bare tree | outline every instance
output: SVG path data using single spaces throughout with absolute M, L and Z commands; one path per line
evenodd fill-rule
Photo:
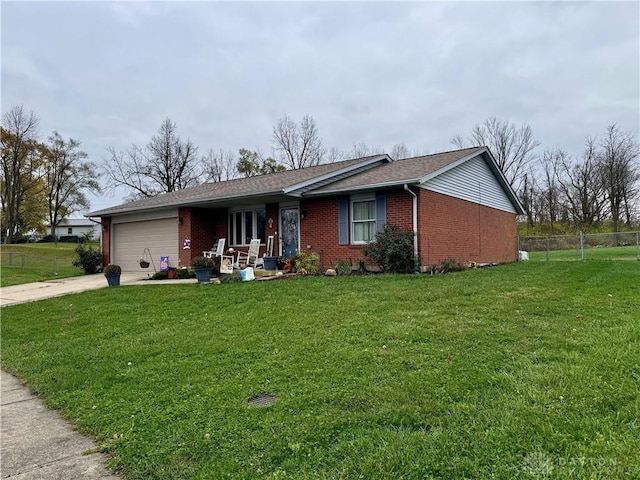
M 128 187 L 131 191 L 130 199 L 156 196 L 163 193 L 167 193 L 197 185 L 201 176 L 199 160 L 197 156 L 197 147 L 192 144 L 190 140 L 182 141 L 177 134 L 176 124 L 166 117 L 158 131 L 144 149 L 134 145 L 124 152 L 116 151 L 113 147 L 109 147 L 110 160 L 104 165 L 105 172 L 110 180 L 112 185 Z
M 70 214 L 81 209 L 89 208 L 89 202 L 85 193 L 87 191 L 97 193 L 101 192 L 97 180 L 96 167 L 92 163 L 85 161 L 87 154 L 80 150 L 80 142 L 74 139 L 64 140 L 59 133 L 54 131 L 48 139 L 48 144 L 43 148 L 42 163 L 43 177 L 45 181 L 49 215 L 49 223 L 52 232 Z
M 276 155 L 280 157 L 281 163 L 292 169 L 298 169 L 320 164 L 322 163 L 325 152 L 321 140 L 318 135 L 318 130 L 314 120 L 311 116 L 305 115 L 298 125 L 287 116 L 283 117 L 273 129 L 274 148 Z
M 333 163 L 338 161 L 345 160 L 345 153 L 335 147 L 331 147 L 326 153 L 324 159 L 327 163 Z
M 531 127 L 527 124 L 523 124 L 519 127 L 512 123 L 491 117 L 482 124 L 476 124 L 466 142 L 460 134 L 452 138 L 451 143 L 460 149 L 466 146 L 488 146 L 507 180 L 514 188 L 518 191 L 523 176 L 534 157 L 532 151 L 541 143 L 534 139 Z
M 523 175 L 523 179 L 518 195 L 524 208 L 526 217 L 527 226 L 531 228 L 535 225 L 536 217 L 536 199 L 539 195 L 536 185 L 534 180 L 535 176 L 531 170 Z
M 403 144 L 395 144 L 392 148 L 390 152 L 389 156 L 395 160 L 408 158 L 412 156 L 411 151 Z
M 373 155 L 380 154 L 384 152 L 383 148 L 378 146 L 370 147 L 363 142 L 357 142 L 359 143 L 354 143 L 353 147 L 346 155 L 347 158 L 359 158 Z
M 233 152 L 220 150 L 216 153 L 211 148 L 205 157 L 202 158 L 204 173 L 207 182 L 218 182 L 230 180 L 238 177 L 239 173 L 236 167 L 237 160 Z
M 587 231 L 602 218 L 604 201 L 602 184 L 597 157 L 597 147 L 593 138 L 587 138 L 582 158 L 574 162 L 567 158 L 563 158 L 561 164 L 562 171 L 558 171 L 558 181 L 571 217 L 577 228 Z
M 14 106 L 2 116 L 1 145 L 1 158 L 2 174 L 0 192 L 2 211 L 2 221 L 5 238 L 5 243 L 12 243 L 20 234 L 22 229 L 25 225 L 21 214 L 24 201 L 34 181 L 33 172 L 37 165 L 37 144 L 39 121 L 38 117 L 33 111 L 27 112 L 23 106 Z
M 599 156 L 599 162 L 607 205 L 612 222 L 614 232 L 618 232 L 624 215 L 627 223 L 631 223 L 632 205 L 638 193 L 638 181 L 640 177 L 640 169 L 638 165 L 639 145 L 630 132 L 624 132 L 614 123 L 607 127 L 605 136 L 601 143 L 602 149 Z
M 568 162 L 568 155 L 563 149 L 546 149 L 543 154 L 540 166 L 541 173 L 540 188 L 540 208 L 543 219 L 549 221 L 550 233 L 554 234 L 554 224 L 559 220 L 562 203 L 561 198 L 562 195 L 558 179 L 561 172 L 562 165 Z

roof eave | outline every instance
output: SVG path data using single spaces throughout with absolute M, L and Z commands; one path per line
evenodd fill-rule
M 300 191 L 313 186 L 313 185 L 361 168 L 364 166 L 371 165 L 385 160 L 388 163 L 394 161 L 386 154 L 381 154 L 364 161 L 356 163 L 335 171 L 316 177 L 314 177 L 308 180 L 291 185 L 283 190 L 283 194 L 297 197 L 301 197 L 305 194 Z
M 368 184 L 355 186 L 329 190 L 325 190 L 318 192 L 312 191 L 300 196 L 309 197 L 315 197 L 332 195 L 337 194 L 341 194 L 354 191 L 371 190 L 402 186 L 405 184 L 419 184 L 420 180 L 418 177 L 414 179 L 409 179 L 397 180 L 372 184 Z
M 248 194 L 244 194 L 230 195 L 200 199 L 193 199 L 159 205 L 155 205 L 146 207 L 140 207 L 120 208 L 116 210 L 108 209 L 104 209 L 86 214 L 87 217 L 104 217 L 130 213 L 135 212 L 143 212 L 167 209 L 168 208 L 177 208 L 185 206 L 196 206 L 206 204 L 222 202 L 232 200 L 246 199 L 268 195 L 275 195 L 282 194 L 283 190 L 277 190 L 265 191 Z

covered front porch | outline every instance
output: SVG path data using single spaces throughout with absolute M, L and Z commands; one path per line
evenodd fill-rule
M 298 202 L 291 202 L 289 198 L 287 202 L 251 203 L 235 203 L 227 205 L 217 205 L 179 208 L 178 221 L 179 265 L 189 266 L 193 258 L 217 249 L 218 240 L 225 239 L 224 255 L 232 255 L 236 266 L 239 252 L 247 254 L 251 240 L 260 239 L 259 256 L 267 254 L 267 242 L 269 237 L 273 237 L 273 256 L 290 258 L 300 250 L 300 227 L 304 214 Z

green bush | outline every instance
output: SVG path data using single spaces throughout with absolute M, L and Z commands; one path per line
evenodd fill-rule
M 436 274 L 442 274 L 452 272 L 463 271 L 467 269 L 467 265 L 453 258 L 446 258 L 439 263 L 430 265 L 427 269 L 425 273 Z
M 169 270 L 173 273 L 173 279 L 189 279 L 196 278 L 195 270 L 184 268 L 173 268 Z M 169 279 L 169 271 L 158 271 L 151 276 L 151 280 L 162 280 Z
M 414 271 L 415 261 L 413 247 L 413 233 L 411 230 L 394 225 L 386 225 L 383 231 L 377 233 L 374 241 L 368 245 L 364 251 L 365 256 L 379 266 L 383 272 L 396 273 L 409 273 Z
M 105 275 L 114 274 L 121 274 L 122 271 L 120 265 L 110 264 L 104 268 L 104 273 Z
M 91 248 L 84 243 L 80 243 L 75 249 L 76 259 L 72 262 L 73 266 L 81 268 L 85 274 L 92 274 L 97 272 L 102 263 L 102 254 L 99 250 Z
M 241 276 L 239 274 L 233 273 L 235 274 L 226 274 L 222 275 L 219 277 L 220 281 L 221 284 L 242 282 Z
M 338 260 L 335 268 L 337 275 L 342 276 L 344 276 L 351 275 L 353 270 L 353 264 L 351 259 L 347 260 Z
M 314 252 L 310 254 L 300 251 L 294 256 L 291 261 L 297 273 L 314 275 L 319 273 L 320 269 L 320 258 L 318 254 Z
M 195 268 L 213 268 L 215 264 L 213 259 L 208 257 L 200 256 L 195 256 L 191 261 L 191 266 Z
M 179 269 L 175 269 L 174 278 L 175 279 L 189 279 L 196 278 L 196 276 L 195 271 L 190 269 L 184 268 L 177 268 Z

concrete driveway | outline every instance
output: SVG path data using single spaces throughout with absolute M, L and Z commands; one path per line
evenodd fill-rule
M 6 287 L 0 289 L 0 307 L 16 304 L 30 302 L 75 293 L 107 287 L 107 283 L 103 274 L 94 274 L 53 280 L 42 282 L 38 282 Z M 123 272 L 121 276 L 121 285 L 142 284 L 158 283 L 159 282 L 147 280 L 147 274 L 139 272 Z M 167 283 L 172 281 L 165 280 L 161 282 Z M 191 280 L 192 283 L 196 280 Z

